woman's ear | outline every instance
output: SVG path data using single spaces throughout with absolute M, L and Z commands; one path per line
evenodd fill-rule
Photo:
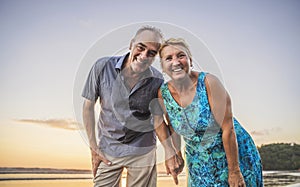
M 190 59 L 190 67 L 193 67 L 192 58 L 188 58 Z

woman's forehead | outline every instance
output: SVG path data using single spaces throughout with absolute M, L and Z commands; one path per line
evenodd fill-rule
M 173 52 L 171 53 L 178 52 L 183 52 L 187 53 L 187 49 L 184 47 L 180 45 L 169 45 L 165 47 L 162 49 L 162 54 L 165 54 L 167 52 Z

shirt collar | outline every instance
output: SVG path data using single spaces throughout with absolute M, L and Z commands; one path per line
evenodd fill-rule
M 120 72 L 123 64 L 126 59 L 129 55 L 129 53 L 128 53 L 124 55 L 120 58 L 119 59 L 117 62 L 115 66 L 115 69 L 119 71 L 117 72 Z
M 115 66 L 115 69 L 119 72 L 120 72 L 122 67 L 123 63 L 125 63 L 125 61 L 129 55 L 129 53 L 128 53 L 124 55 L 117 61 L 117 62 Z M 153 77 L 153 72 L 151 66 L 143 73 L 143 78 Z

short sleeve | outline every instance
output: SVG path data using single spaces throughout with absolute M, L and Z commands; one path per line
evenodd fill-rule
M 164 113 L 164 111 L 160 103 L 162 100 L 158 98 L 154 98 L 150 103 L 149 105 L 151 114 L 154 115 L 163 115 Z
M 96 102 L 97 98 L 98 100 L 100 90 L 99 83 L 100 72 L 97 67 L 97 63 L 95 63 L 91 69 L 89 73 L 82 92 L 82 97 L 83 97 L 89 100 Z

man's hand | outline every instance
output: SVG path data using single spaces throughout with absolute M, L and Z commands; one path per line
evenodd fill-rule
M 179 151 L 176 155 L 176 160 L 179 166 L 177 169 L 177 173 L 179 174 L 183 171 L 184 165 L 184 160 L 182 156 L 181 151 Z
M 100 150 L 96 152 L 97 151 L 91 150 L 92 162 L 92 167 L 93 175 L 95 178 L 97 171 L 97 170 L 101 162 L 103 162 L 107 165 L 109 166 L 112 165 L 111 161 L 107 160 L 104 156 Z
M 176 171 L 179 166 L 177 162 L 176 161 L 176 155 L 174 155 L 174 156 L 170 158 L 165 160 L 165 163 L 167 175 L 171 174 L 176 185 L 178 185 L 178 180 L 177 175 L 178 175 Z
M 184 161 L 181 155 L 181 153 L 177 154 L 179 155 L 176 154 L 173 156 L 165 160 L 165 163 L 167 175 L 171 174 L 176 185 L 178 185 L 178 180 L 177 176 L 182 172 L 184 165 Z

